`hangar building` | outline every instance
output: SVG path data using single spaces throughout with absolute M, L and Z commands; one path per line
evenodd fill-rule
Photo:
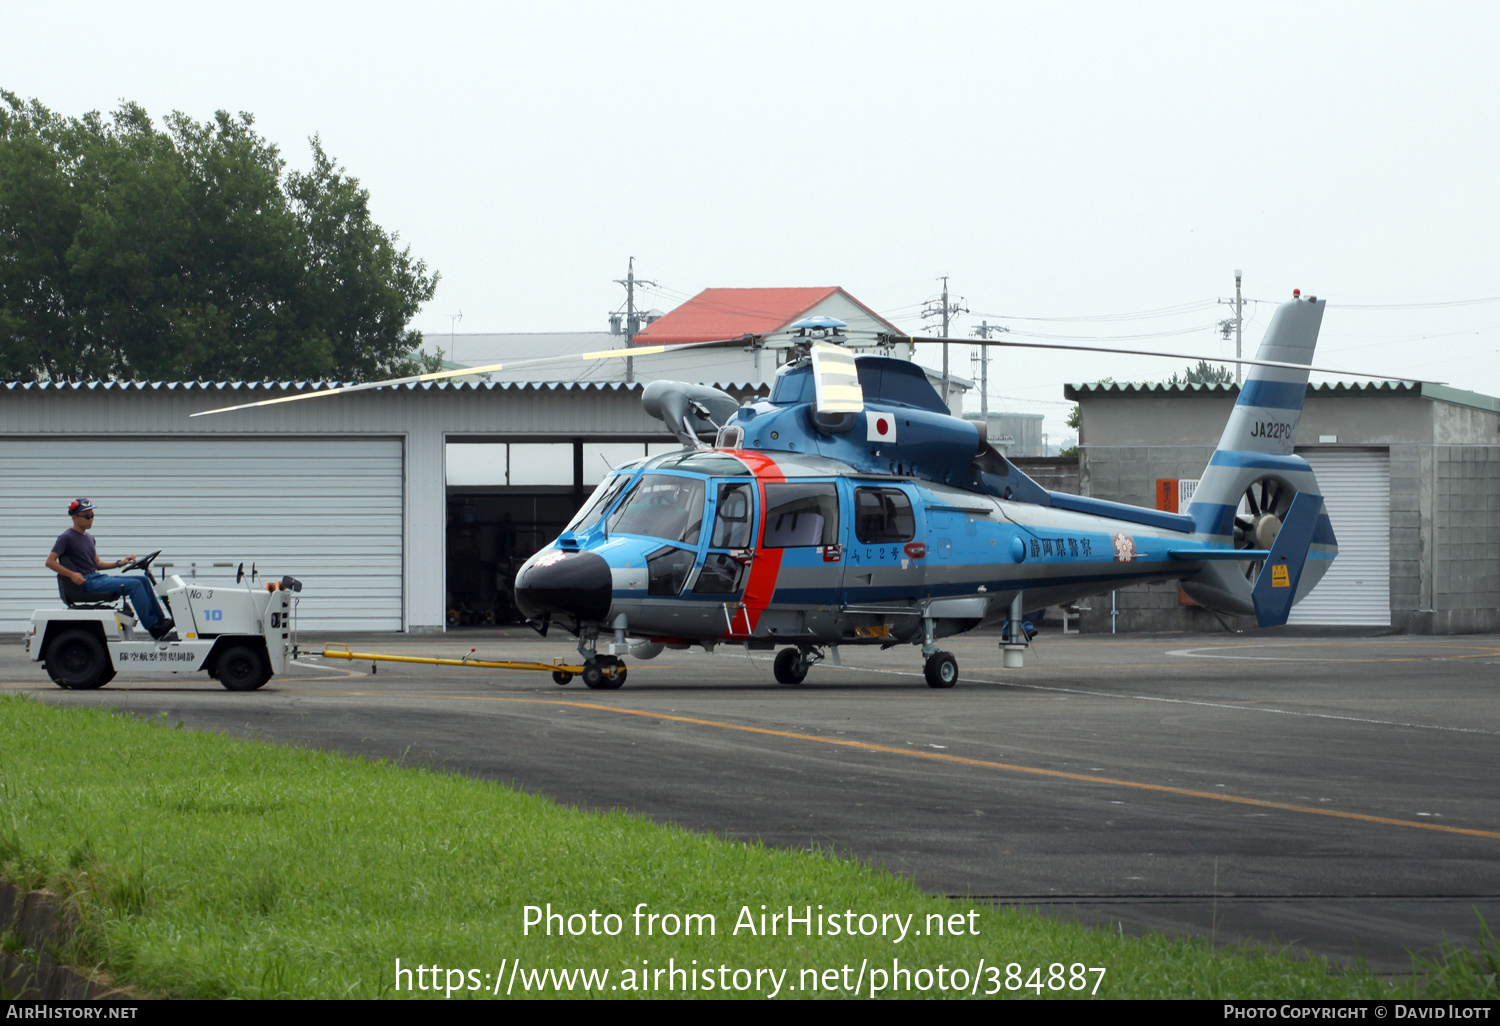
M 1393 384 L 1309 384 L 1295 449 L 1315 469 L 1340 547 L 1328 576 L 1292 611 L 1291 624 L 1388 626 L 1419 634 L 1500 631 L 1500 399 L 1437 385 Z M 1193 487 L 1211 455 L 1238 395 L 1238 385 L 1136 385 L 1108 383 L 1067 386 L 1065 396 L 1080 403 L 1080 481 L 1083 494 L 1150 507 L 1163 495 L 1186 508 Z M 1114 594 L 1115 627 L 1120 630 L 1222 630 L 1219 621 L 1168 583 Z M 1111 595 L 1088 601 L 1084 629 L 1108 632 L 1111 628 Z
M 95 499 L 101 558 L 164 549 L 161 561 L 185 578 L 232 579 L 240 562 L 260 575 L 292 574 L 306 583 L 297 612 L 302 629 L 441 631 L 449 606 L 445 579 L 450 565 L 446 526 L 454 500 L 445 480 L 447 443 L 476 442 L 499 446 L 499 493 L 527 515 L 511 517 L 512 543 L 518 547 L 556 535 L 610 462 L 643 455 L 651 443 L 677 446 L 641 408 L 638 383 L 474 383 L 403 386 L 194 420 L 190 413 L 309 390 L 309 384 L 112 383 L 0 385 L 0 470 L 6 493 L 0 524 L 0 630 L 21 630 L 35 608 L 57 603 L 55 576 L 42 566 L 55 538 L 69 526 L 65 504 L 76 495 Z

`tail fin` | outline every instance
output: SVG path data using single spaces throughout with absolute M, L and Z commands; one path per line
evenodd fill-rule
M 1292 454 L 1308 379 L 1308 370 L 1277 367 L 1252 366 L 1219 443 L 1219 451 L 1287 455 Z M 1299 299 L 1279 306 L 1257 354 L 1257 359 L 1311 365 L 1326 301 Z M 1210 476 L 1206 474 L 1198 489 L 1211 488 Z M 1211 501 L 1227 500 L 1226 495 Z
M 1308 378 L 1307 369 L 1256 366 L 1250 370 L 1216 450 L 1195 491 L 1187 513 L 1195 522 L 1196 534 L 1206 540 L 1248 549 L 1268 549 L 1288 516 L 1296 495 L 1322 496 L 1308 462 L 1293 454 Z M 1280 305 L 1257 353 L 1258 359 L 1310 366 L 1326 303 L 1310 297 Z M 1257 607 L 1250 588 L 1259 566 L 1220 562 L 1207 564 L 1195 579 L 1183 583 L 1184 590 L 1198 602 L 1230 612 L 1252 614 Z M 1338 549 L 1326 512 L 1320 512 L 1313 524 L 1307 566 L 1293 586 L 1293 602 L 1307 593 L 1321 578 Z
M 1263 627 L 1284 625 L 1295 599 L 1322 507 L 1322 496 L 1300 493 L 1293 500 L 1284 526 L 1271 548 L 1263 570 L 1258 576 L 1252 590 L 1252 597 L 1258 624 Z

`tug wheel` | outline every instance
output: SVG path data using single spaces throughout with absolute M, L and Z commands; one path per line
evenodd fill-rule
M 236 691 L 247 691 L 257 689 L 264 685 L 271 677 L 265 658 L 256 648 L 246 645 L 235 645 L 227 648 L 218 656 L 213 673 L 225 689 Z
M 775 658 L 773 666 L 773 672 L 776 680 L 781 684 L 790 685 L 800 684 L 806 677 L 808 670 L 808 664 L 803 661 L 799 650 L 795 648 L 785 648 L 780 651 Z
M 49 677 L 62 688 L 81 690 L 99 688 L 114 677 L 114 668 L 111 664 L 106 646 L 102 640 L 91 632 L 82 630 L 70 630 L 57 637 L 49 646 L 46 658 L 46 666 Z
M 955 657 L 950 652 L 938 652 L 927 659 L 924 668 L 924 675 L 929 686 L 933 688 L 945 689 L 954 687 L 958 679 L 958 665 Z

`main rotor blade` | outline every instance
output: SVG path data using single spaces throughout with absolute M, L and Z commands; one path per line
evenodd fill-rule
M 433 372 L 393 379 L 343 385 L 232 406 L 196 412 L 190 417 L 199 417 L 291 402 L 374 389 L 430 382 L 508 370 L 602 360 L 653 356 L 665 353 L 707 348 L 718 348 L 750 344 L 750 339 L 742 338 L 667 345 L 640 346 L 550 357 L 535 358 Z
M 1394 375 L 1311 366 L 1297 363 L 1249 358 L 1235 358 L 1122 348 L 1089 346 L 1059 343 L 1026 342 L 997 339 L 969 338 L 962 339 L 881 334 L 877 336 L 884 344 L 923 343 L 961 344 L 980 346 L 1072 351 L 1161 357 L 1185 360 L 1201 360 L 1211 363 L 1223 363 L 1282 368 L 1347 376 L 1431 384 L 1447 384 L 1442 382 L 1405 375 Z
M 857 413 L 863 410 L 863 395 L 852 353 L 838 346 L 820 343 L 811 346 L 812 365 L 815 385 L 816 409 L 818 413 Z

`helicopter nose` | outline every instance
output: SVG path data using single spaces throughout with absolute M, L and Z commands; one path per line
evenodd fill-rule
M 516 580 L 515 601 L 521 612 L 532 620 L 545 620 L 552 613 L 566 614 L 580 621 L 600 622 L 607 618 L 612 596 L 612 576 L 608 563 L 597 554 L 585 551 L 573 552 L 552 549 L 521 568 Z

